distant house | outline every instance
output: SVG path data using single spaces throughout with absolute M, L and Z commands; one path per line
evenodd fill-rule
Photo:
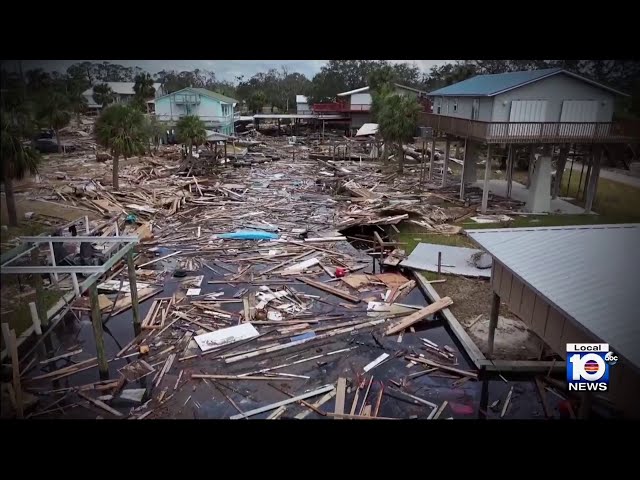
M 307 97 L 303 95 L 296 95 L 296 113 L 299 114 L 312 114 L 311 109 L 308 103 Z
M 99 84 L 106 83 L 111 89 L 115 95 L 115 99 L 114 103 L 127 103 L 131 101 L 135 94 L 134 88 L 135 82 L 97 82 L 94 86 Z M 95 111 L 100 110 L 103 106 L 96 103 L 93 97 L 93 86 L 83 92 L 83 96 L 86 98 L 88 108 Z M 155 89 L 155 97 L 159 97 L 165 93 L 161 83 L 154 83 L 153 85 Z M 152 112 L 155 100 L 151 99 L 147 102 Z
M 594 175 L 584 175 L 585 211 L 591 210 L 597 187 L 603 144 L 630 143 L 640 136 L 637 128 L 630 123 L 612 123 L 615 97 L 627 95 L 607 86 L 560 68 L 546 69 L 477 76 L 428 93 L 433 102 L 433 113 L 423 114 L 420 124 L 434 131 L 433 148 L 438 137 L 447 141 L 441 184 L 447 185 L 447 166 L 450 142 L 465 143 L 463 176 L 459 197 L 464 198 L 465 185 L 476 182 L 477 146 L 487 143 L 487 156 L 497 150 L 507 158 L 507 177 L 506 196 L 511 197 L 515 146 L 527 145 L 529 153 L 529 189 L 526 209 L 533 212 L 550 212 L 551 159 L 556 146 L 559 150 L 553 194 L 557 198 L 570 146 L 581 145 L 590 152 L 586 161 L 589 171 L 594 170 Z M 491 178 L 491 162 L 486 162 L 483 188 L 482 211 L 486 212 Z M 437 173 L 430 168 L 429 181 L 435 180 L 431 172 Z
M 369 85 L 360 88 L 336 94 L 336 102 L 315 104 L 313 106 L 313 113 L 330 114 L 343 114 L 348 118 L 350 125 L 352 131 L 357 130 L 365 124 L 372 122 L 371 114 L 372 98 Z M 425 110 L 428 110 L 426 103 L 427 92 L 395 83 L 394 83 L 396 94 L 414 96 L 425 105 Z
M 238 104 L 237 100 L 203 88 L 195 88 L 189 87 L 178 91 L 156 98 L 155 111 L 158 120 L 172 124 L 176 122 L 182 117 L 189 115 L 196 115 L 204 122 L 208 129 L 231 136 L 234 132 L 234 109 Z

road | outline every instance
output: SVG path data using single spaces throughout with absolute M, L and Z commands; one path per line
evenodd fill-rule
M 629 175 L 615 171 L 601 168 L 600 173 L 600 177 L 603 178 L 628 185 L 636 188 L 640 188 L 640 177 Z M 582 164 L 576 161 L 573 167 L 573 175 L 579 175 L 582 168 Z M 565 175 L 568 175 L 568 171 L 571 170 L 571 162 L 567 162 L 567 166 L 565 168 Z M 586 173 L 586 165 L 585 167 L 585 175 Z

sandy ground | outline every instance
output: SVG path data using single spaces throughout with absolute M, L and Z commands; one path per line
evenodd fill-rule
M 454 302 L 450 309 L 482 352 L 486 355 L 491 299 L 491 290 L 489 281 L 450 275 L 442 275 L 448 281 L 433 285 L 441 297 L 450 296 Z M 506 317 L 500 316 L 496 332 L 494 344 L 494 358 L 515 360 L 538 359 L 541 347 L 541 340 L 533 333 L 528 330 L 523 322 L 518 319 L 516 315 L 509 311 L 507 307 L 503 302 L 500 310 Z

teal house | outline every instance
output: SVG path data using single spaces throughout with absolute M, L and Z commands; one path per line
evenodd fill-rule
M 158 120 L 172 126 L 182 117 L 192 115 L 198 116 L 204 122 L 207 129 L 228 135 L 234 135 L 234 119 L 238 115 L 234 115 L 234 110 L 238 102 L 237 100 L 203 88 L 196 88 L 188 87 L 157 98 L 155 100 L 155 115 Z

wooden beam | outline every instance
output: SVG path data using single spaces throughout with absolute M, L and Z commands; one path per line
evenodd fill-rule
M 491 169 L 491 144 L 488 144 L 487 149 L 487 155 L 485 167 L 484 185 L 483 190 L 481 209 L 481 214 L 486 214 L 488 203 L 489 188 Z
M 446 365 L 441 364 L 421 357 L 405 356 L 406 359 L 417 363 L 421 363 L 429 366 L 437 368 L 444 371 L 472 378 L 473 379 L 477 379 L 478 376 L 477 373 L 459 369 Z
M 500 302 L 500 296 L 493 292 L 490 317 L 488 337 L 488 355 L 490 359 L 493 353 L 495 331 L 497 326 L 499 314 Z
M 495 360 L 485 359 L 479 362 L 479 368 L 485 368 L 487 372 L 517 372 L 544 373 L 548 373 L 551 367 L 553 373 L 563 373 L 565 370 L 565 366 L 564 362 L 542 361 L 536 361 L 518 360 L 514 361 L 508 360 Z
M 430 315 L 435 313 L 447 307 L 453 303 L 450 297 L 445 297 L 438 300 L 424 308 L 410 315 L 394 325 L 391 325 L 385 332 L 386 336 L 392 335 L 406 329 Z
M 461 175 L 460 193 L 459 197 L 461 201 L 464 201 L 465 189 L 465 168 L 467 155 L 468 145 L 468 140 L 469 139 L 465 138 L 463 154 L 462 163 L 463 161 Z
M 100 309 L 96 283 L 94 282 L 89 288 L 91 307 L 91 319 L 93 327 L 98 363 L 100 373 L 104 374 L 108 373 L 108 365 L 105 348 L 102 321 L 102 317 Z
M 342 377 L 338 378 L 337 387 L 336 392 L 337 390 L 334 413 L 338 414 L 344 414 L 345 403 L 346 385 L 346 378 Z
M 477 369 L 481 369 L 481 362 L 486 360 L 484 355 L 473 341 L 464 328 L 458 321 L 449 308 L 445 308 L 441 312 L 452 331 L 462 346 L 472 362 Z M 430 301 L 435 302 L 441 298 L 435 289 L 425 278 L 421 273 L 413 272 L 419 286 Z
M 449 137 L 446 138 L 445 147 L 445 151 L 443 163 L 442 180 L 442 186 L 445 187 L 446 185 L 446 181 L 450 154 L 450 150 L 451 142 Z
M 361 299 L 336 288 L 330 286 L 318 281 L 313 280 L 303 277 L 297 277 L 297 281 L 298 280 L 320 290 L 322 290 L 333 295 L 343 298 L 354 303 L 360 303 Z
M 328 392 L 334 389 L 334 385 L 325 385 L 325 386 L 304 394 L 300 395 L 268 405 L 239 414 L 228 417 L 233 420 L 238 419 L 245 418 L 276 409 L 281 406 L 287 405 L 293 403 Z
M 22 391 L 20 377 L 19 357 L 18 356 L 17 342 L 15 330 L 11 329 L 8 335 L 8 345 L 11 357 L 13 381 L 13 387 L 15 398 L 16 416 L 20 419 L 24 418 L 24 411 L 22 395 Z

